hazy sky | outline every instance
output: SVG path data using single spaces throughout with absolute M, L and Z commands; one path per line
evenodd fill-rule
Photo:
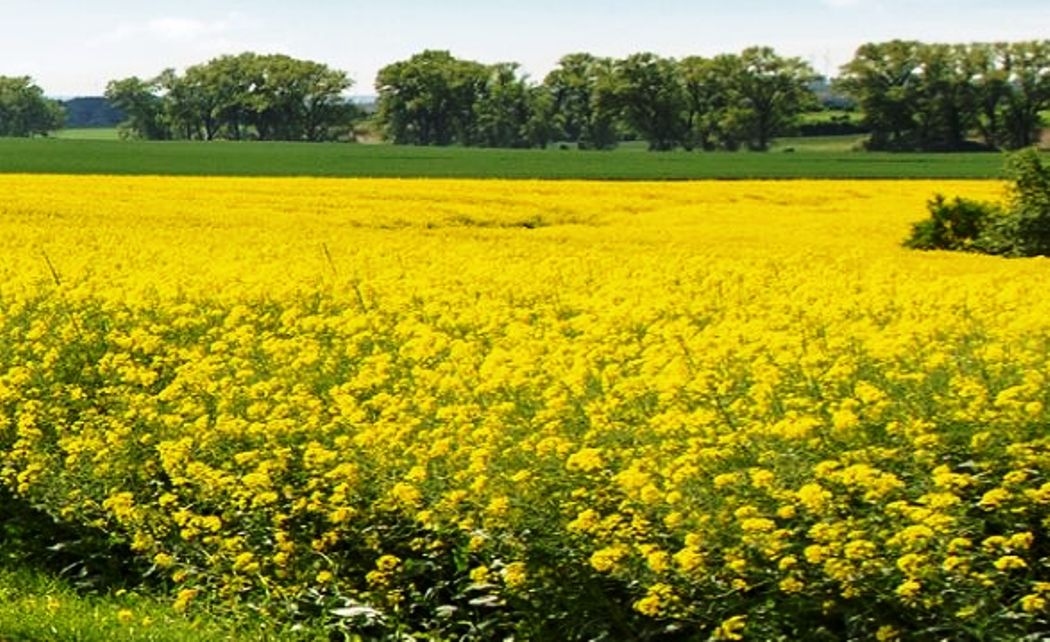
M 135 0 L 12 0 L 0 0 L 3 34 L 0 38 L 0 75 L 31 75 L 51 96 L 100 95 L 108 80 L 133 75 L 150 77 L 167 67 L 181 68 L 223 54 L 248 50 L 313 59 L 349 72 L 356 82 L 354 93 L 370 94 L 377 69 L 426 48 L 450 49 L 455 55 L 487 62 L 518 61 L 533 76 L 540 79 L 563 54 L 580 50 L 613 57 L 648 50 L 669 56 L 706 55 L 738 50 L 753 44 L 769 44 L 783 54 L 802 56 L 821 73 L 834 72 L 862 42 L 902 38 L 956 42 L 1050 38 L 1050 0 L 653 0 L 511 0 L 369 0 L 365 1 L 285 0 Z

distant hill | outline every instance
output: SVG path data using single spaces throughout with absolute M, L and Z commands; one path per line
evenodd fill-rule
M 124 113 L 115 108 L 103 97 L 79 97 L 60 101 L 66 113 L 65 128 L 115 127 L 125 120 Z

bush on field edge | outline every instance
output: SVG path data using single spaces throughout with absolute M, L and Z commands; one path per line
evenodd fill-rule
M 1006 161 L 1005 173 L 1012 183 L 1008 202 L 1005 206 L 956 197 L 949 201 L 941 194 L 936 194 L 928 203 L 929 218 L 913 224 L 912 233 L 903 245 L 913 249 L 967 251 L 1008 256 L 1031 256 L 1050 255 L 1050 167 L 1043 164 L 1038 151 L 1033 148 L 1012 154 Z

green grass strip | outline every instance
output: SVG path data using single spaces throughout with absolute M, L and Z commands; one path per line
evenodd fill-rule
M 88 642 L 196 642 L 200 640 L 237 640 L 326 639 L 319 630 L 314 637 L 307 632 L 267 631 L 256 621 L 254 627 L 247 623 L 231 622 L 208 615 L 187 615 L 175 611 L 168 601 L 134 592 L 119 591 L 111 594 L 82 594 L 63 580 L 20 566 L 0 565 L 0 642 L 50 642 L 65 641 Z
M 809 139 L 793 152 L 775 151 L 767 153 L 687 152 L 651 153 L 634 146 L 611 152 L 586 152 L 568 149 L 514 150 L 409 147 L 386 145 L 246 142 L 153 142 L 61 139 L 0 139 L 0 173 L 270 176 L 391 177 L 635 180 L 835 178 L 881 179 L 902 178 L 982 179 L 999 177 L 1003 158 L 996 153 L 904 154 L 839 151 L 834 142 L 816 143 Z

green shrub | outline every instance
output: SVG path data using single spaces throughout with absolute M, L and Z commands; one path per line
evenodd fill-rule
M 1050 167 L 1044 166 L 1039 153 L 1033 148 L 1009 155 L 1004 172 L 1011 181 L 1010 196 L 1005 209 L 995 204 L 957 198 L 949 201 L 940 193 L 928 202 L 929 218 L 914 224 L 909 238 L 903 244 L 912 249 L 970 251 L 1011 256 L 1029 256 L 1050 255 Z
M 1012 182 L 1010 197 L 1010 212 L 1015 230 L 1014 247 L 1011 253 L 1022 256 L 1050 255 L 1050 168 L 1042 163 L 1039 153 L 1034 148 L 1022 151 L 1012 155 L 1008 158 L 1006 171 Z
M 933 250 L 937 249 L 966 251 L 978 249 L 977 243 L 992 217 L 1001 214 L 995 205 L 958 197 L 948 202 L 943 195 L 938 194 L 926 204 L 931 217 L 913 225 L 911 236 L 905 242 L 906 246 L 915 249 Z

